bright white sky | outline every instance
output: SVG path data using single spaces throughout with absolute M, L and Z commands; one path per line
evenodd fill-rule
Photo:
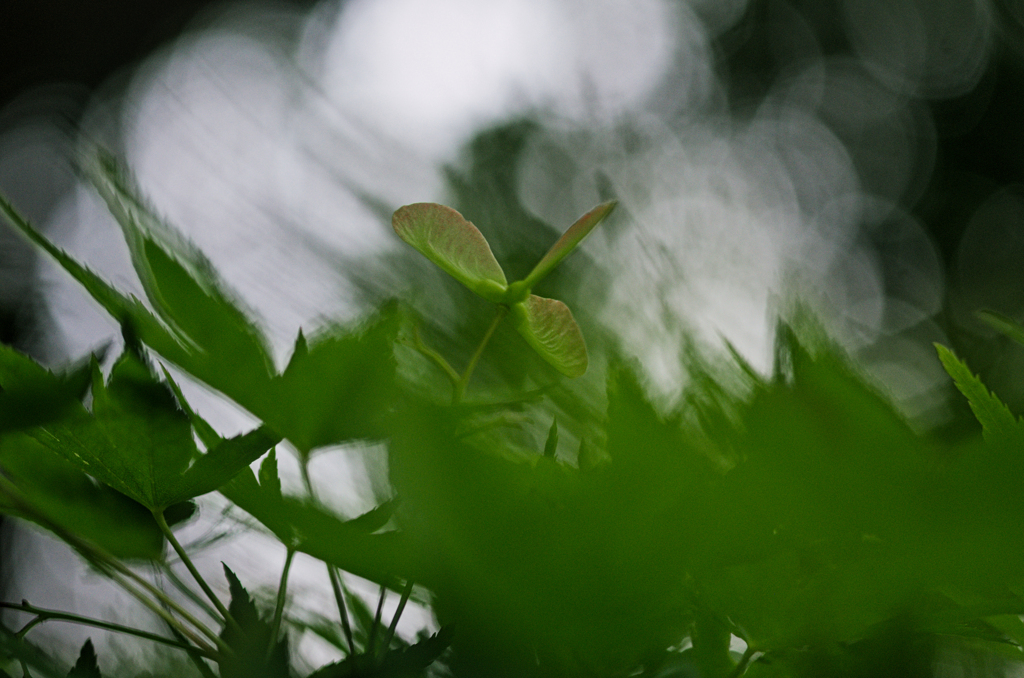
M 442 156 L 451 154 L 474 128 L 537 107 L 551 107 L 559 113 L 576 119 L 594 116 L 608 120 L 640 104 L 662 78 L 673 57 L 678 13 L 662 0 L 638 0 L 627 3 L 605 0 L 440 0 L 354 0 L 345 5 L 324 55 L 323 83 L 330 95 L 360 117 L 373 121 L 404 142 Z

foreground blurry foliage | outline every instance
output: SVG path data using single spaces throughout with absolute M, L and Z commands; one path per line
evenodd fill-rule
M 332 678 L 346 676 L 933 676 L 949 652 L 1024 665 L 1024 492 L 1024 425 L 949 350 L 938 346 L 939 357 L 983 425 L 984 437 L 954 446 L 919 436 L 808 319 L 779 323 L 775 372 L 762 378 L 734 354 L 728 379 L 695 361 L 686 398 L 668 415 L 651 402 L 629 360 L 612 352 L 606 361 L 606 411 L 596 414 L 581 406 L 561 427 L 544 403 L 555 387 L 498 397 L 469 380 L 495 329 L 509 313 L 526 345 L 551 367 L 551 381 L 582 375 L 589 361 L 582 334 L 566 305 L 530 292 L 614 207 L 606 202 L 580 219 L 522 281 L 509 284 L 482 234 L 452 209 L 426 203 L 404 207 L 394 214 L 395 233 L 497 310 L 462 373 L 422 340 L 414 313 L 388 302 L 358 327 L 326 327 L 308 339 L 300 333 L 287 366 L 278 374 L 260 330 L 234 303 L 202 256 L 151 215 L 112 160 L 101 157 L 92 172 L 95 184 L 122 227 L 149 304 L 119 292 L 44 239 L 4 201 L 0 205 L 11 224 L 57 260 L 122 326 L 126 348 L 107 371 L 93 355 L 56 374 L 9 348 L 0 349 L 0 510 L 48 529 L 163 620 L 167 634 L 158 635 L 23 603 L 2 604 L 25 614 L 21 628 L 2 628 L 0 674 L 93 677 L 115 670 L 87 642 L 71 672 L 31 642 L 31 628 L 48 621 L 71 621 L 134 635 L 181 651 L 200 675 Z M 282 541 L 288 555 L 274 608 L 261 610 L 226 564 L 229 600 L 221 601 L 175 537 L 175 526 L 194 514 L 196 497 L 217 491 Z M 335 515 L 316 500 L 306 468 L 318 448 L 354 441 L 385 441 L 395 498 L 354 519 Z M 286 613 L 288 568 L 296 551 L 323 560 L 339 615 L 317 628 L 293 624 Z M 234 400 L 263 423 L 250 433 L 225 439 L 193 410 L 164 364 Z M 289 657 L 289 638 L 310 629 L 336 644 L 341 660 L 302 674 Z M 402 596 L 395 619 L 384 619 L 346 590 L 338 571 L 366 578 Z M 169 572 L 168 545 L 189 570 L 199 591 L 174 597 L 141 574 L 146 563 Z M 410 642 L 395 634 L 398 617 L 410 598 L 429 603 L 440 629 Z M 284 440 L 298 454 L 306 496 L 282 495 L 275 447 Z M 990 313 L 990 324 L 1021 341 L 1024 328 Z M 184 669 L 154 661 L 150 675 L 179 675 Z M 529 428 L 547 431 L 545 443 L 530 446 Z

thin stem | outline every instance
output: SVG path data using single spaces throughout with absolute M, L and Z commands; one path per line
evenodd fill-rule
M 487 403 L 473 403 L 473 409 L 478 412 L 495 411 L 503 411 L 515 408 L 522 408 L 526 403 L 539 400 L 550 391 L 553 385 L 549 384 L 532 389 L 524 392 L 518 397 L 504 401 Z
M 188 555 L 176 538 L 167 523 L 162 510 L 154 510 L 153 515 L 162 532 L 194 579 L 225 621 L 226 625 L 231 626 L 235 632 L 244 637 L 246 635 L 220 600 L 214 593 L 212 589 L 201 575 Z
M 354 657 L 356 653 L 354 638 L 337 568 L 329 563 L 325 563 L 332 588 L 338 608 L 350 656 Z M 300 471 L 304 486 L 310 498 L 314 503 L 319 502 L 308 470 L 309 462 L 308 456 L 301 456 L 300 461 Z
M 32 628 L 46 621 L 45 617 L 41 615 L 37 615 L 15 633 L 15 639 L 22 640 Z M 21 607 L 10 603 L 0 603 L 0 607 L 11 609 L 21 610 L 28 605 L 27 601 L 23 601 Z
M 188 586 L 174 570 L 169 563 L 162 562 L 160 571 L 165 574 L 175 588 L 183 595 L 210 617 L 216 619 L 217 613 L 205 599 Z
M 381 655 L 386 653 L 396 633 L 398 623 L 411 594 L 413 587 L 413 582 L 410 578 L 406 583 L 401 595 L 400 601 L 393 616 L 391 623 L 381 644 Z
M 171 615 L 169 611 L 173 611 L 189 624 L 215 643 L 221 651 L 232 652 L 215 633 L 170 597 L 162 590 L 121 563 L 115 558 L 101 549 L 88 544 L 67 533 L 60 533 L 62 538 L 76 548 L 114 581 L 131 594 L 145 606 L 177 628 L 193 642 L 199 637 Z M 168 610 L 161 608 L 142 592 L 147 592 L 168 608 Z
M 190 646 L 186 651 L 190 659 L 200 673 L 205 678 L 218 678 L 203 659 L 203 655 L 199 653 L 196 649 Z M 186 639 L 176 627 L 167 624 L 168 629 L 175 638 L 184 643 Z M 214 660 L 219 662 L 219 658 L 213 658 Z
M 508 413 L 508 414 L 496 416 L 488 420 L 483 421 L 477 425 L 465 428 L 456 428 L 454 435 L 457 439 L 462 440 L 483 432 L 489 430 L 501 428 L 522 426 L 532 421 L 532 417 L 526 414 Z
M 292 548 L 288 548 L 280 580 L 267 651 L 267 661 L 269 661 L 277 642 L 278 635 L 280 630 L 286 597 L 289 571 L 296 551 Z
M 147 591 L 170 610 L 174 612 L 208 638 L 221 646 L 222 642 L 217 634 L 210 629 L 160 589 L 114 559 L 111 563 L 101 563 L 114 571 L 106 574 L 152 610 L 155 604 L 132 584 L 128 580 L 134 581 L 143 589 Z M 159 616 L 164 617 L 162 613 L 167 612 L 162 608 L 156 607 Z M 180 622 L 171 616 L 173 623 L 180 627 Z M 187 629 L 181 628 L 182 632 L 192 638 Z M 225 644 L 222 649 L 228 649 Z
M 378 603 L 376 610 L 374 621 L 371 627 L 367 643 L 366 653 L 372 657 L 376 655 L 376 647 L 375 643 L 378 630 L 381 625 L 382 611 L 387 592 L 386 586 L 381 585 Z
M 53 659 L 44 655 L 34 646 L 29 642 L 19 637 L 4 624 L 0 623 L 0 644 L 4 645 L 6 659 L 11 660 L 17 659 L 19 665 L 22 669 L 22 675 L 27 676 L 31 675 L 28 668 L 30 664 L 40 667 L 45 675 L 53 677 L 64 674 L 57 671 L 53 663 Z
M 434 350 L 428 347 L 422 340 L 418 327 L 413 327 L 413 338 L 411 342 L 407 341 L 401 342 L 417 351 L 437 365 L 445 374 L 454 385 L 458 383 L 460 378 L 459 374 L 454 370 L 444 357 Z
M 758 653 L 758 651 L 755 647 L 748 646 L 737 665 L 729 675 L 728 678 L 740 678 L 745 672 L 754 655 Z
M 174 611 L 186 621 L 217 644 L 223 650 L 231 651 L 211 630 L 158 588 L 123 564 L 103 549 L 87 542 L 35 511 L 34 507 L 22 498 L 19 490 L 7 479 L 0 475 L 0 491 L 16 506 L 59 537 L 155 613 L 180 629 L 192 640 L 196 635 L 184 627 L 137 588 L 127 580 L 132 580 L 162 603 Z
M 41 615 L 32 619 L 15 634 L 17 638 L 23 638 L 31 629 L 40 624 L 49 620 L 45 617 Z
M 350 656 L 354 656 L 356 652 L 353 633 L 348 614 L 343 592 L 341 587 L 339 575 L 335 567 L 327 563 L 328 574 L 338 608 L 346 641 L 348 645 Z
M 462 399 L 469 381 L 484 350 L 491 338 L 500 323 L 509 312 L 509 307 L 500 304 L 497 313 L 495 317 L 470 360 L 463 374 L 455 385 L 453 396 L 453 404 L 459 403 Z
M 154 642 L 185 650 L 197 650 L 206 657 L 215 658 L 215 654 L 206 649 L 193 647 L 187 644 L 155 634 L 131 627 L 61 611 L 37 607 L 23 601 L 20 605 L 6 602 L 0 602 L 0 608 L 15 610 L 37 615 L 15 634 L 20 639 L 24 637 L 30 629 L 39 624 L 49 621 L 61 621 L 99 628 L 119 633 L 136 636 Z
M 303 483 L 309 497 L 314 504 L 319 504 L 318 499 L 314 485 L 313 485 L 309 471 L 309 461 L 308 456 L 303 455 L 301 459 L 300 464 L 300 471 Z
M 168 611 L 149 598 L 137 587 L 123 575 L 116 572 L 107 572 L 109 576 L 125 590 L 151 611 L 166 622 L 174 627 L 201 650 L 215 657 L 217 656 L 217 650 L 226 654 L 231 654 L 232 650 L 218 637 L 214 635 L 211 639 L 218 646 L 216 651 L 193 630 L 185 626 Z

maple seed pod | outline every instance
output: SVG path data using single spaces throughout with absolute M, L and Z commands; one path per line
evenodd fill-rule
M 531 288 L 553 270 L 614 208 L 617 202 L 609 201 L 593 208 L 574 223 L 551 248 L 524 280 L 509 284 L 486 239 L 477 227 L 452 208 L 434 203 L 417 203 L 401 207 L 393 215 L 392 226 L 399 237 L 468 288 L 488 301 L 506 306 L 512 311 L 516 328 L 531 347 L 545 360 L 568 378 L 581 376 L 587 369 L 588 357 L 582 334 L 568 307 L 562 302 L 532 295 Z

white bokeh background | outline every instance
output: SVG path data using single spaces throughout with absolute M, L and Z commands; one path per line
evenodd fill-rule
M 298 330 L 361 314 L 339 261 L 378 257 L 400 246 L 386 222 L 360 198 L 367 195 L 392 208 L 415 201 L 447 201 L 444 167 L 458 167 L 466 144 L 481 130 L 528 116 L 540 123 L 521 158 L 517 194 L 528 211 L 554 225 L 565 225 L 598 201 L 598 181 L 609 181 L 629 222 L 613 236 L 597 232 L 584 246 L 613 282 L 605 307 L 593 310 L 641 360 L 653 390 L 671 400 L 686 381 L 677 356 L 685 336 L 696 336 L 714 348 L 727 339 L 761 370 L 770 368 L 773 316 L 794 295 L 810 300 L 839 339 L 857 352 L 922 426 L 941 418 L 939 365 L 922 357 L 943 334 L 931 320 L 943 295 L 940 260 L 920 225 L 895 205 L 927 175 L 935 136 L 919 107 L 920 96 L 950 96 L 974 86 L 991 46 L 983 4 L 944 0 L 944 13 L 928 12 L 916 1 L 847 0 L 843 18 L 860 60 L 827 57 L 811 31 L 783 3 L 775 3 L 773 49 L 789 66 L 757 105 L 734 107 L 713 39 L 740 18 L 745 2 L 642 0 L 353 0 L 321 3 L 306 15 L 271 5 L 228 5 L 98 94 L 83 117 L 82 136 L 120 151 L 157 210 L 198 245 L 266 328 L 279 360 L 284 360 Z M 43 224 L 60 244 L 124 289 L 138 290 L 118 229 L 87 186 L 69 188 Z M 40 536 L 22 533 L 23 551 L 46 549 L 52 572 L 24 571 L 11 587 L 38 604 L 124 618 L 135 608 L 92 580 L 66 582 L 78 565 Z M 78 357 L 117 335 L 117 329 L 60 271 L 40 267 L 59 354 Z M 369 507 L 380 450 L 352 450 L 315 458 L 315 475 L 328 502 L 349 516 Z M 219 582 L 219 560 L 228 561 L 253 588 L 275 583 L 285 553 L 266 539 L 250 536 L 202 554 L 201 567 Z M 322 568 L 299 557 L 290 590 L 301 608 L 334 614 Z M 251 427 L 248 415 L 192 385 L 186 394 L 226 434 Z M 187 534 L 196 537 L 215 525 L 218 506 L 212 499 Z M 334 658 L 322 645 L 306 640 L 299 650 L 315 664 Z M 430 622 L 421 609 L 405 617 L 404 634 Z M 42 134 L 20 147 L 46 149 L 58 142 Z M 284 463 L 285 482 L 297 488 L 295 465 Z

